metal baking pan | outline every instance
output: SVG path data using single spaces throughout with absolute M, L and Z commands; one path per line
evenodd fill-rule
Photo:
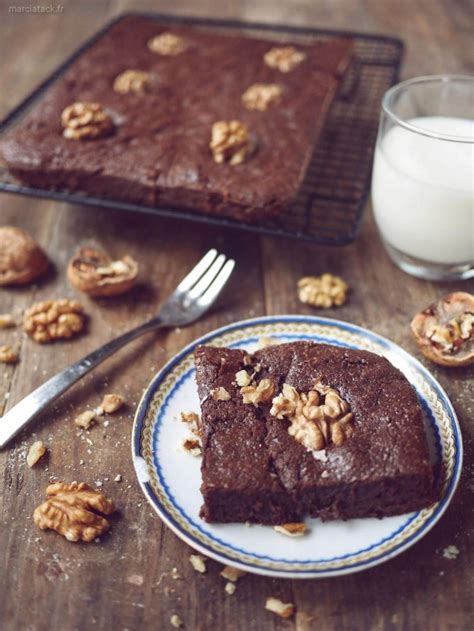
M 356 235 L 369 189 L 374 146 L 377 132 L 381 98 L 385 91 L 397 81 L 404 48 L 400 40 L 386 36 L 315 28 L 174 16 L 143 13 L 125 13 L 114 19 L 81 46 L 0 123 L 0 136 L 18 122 L 77 58 L 119 20 L 128 15 L 140 15 L 166 23 L 223 31 L 238 32 L 273 39 L 289 38 L 304 41 L 337 37 L 351 37 L 354 43 L 354 62 L 329 112 L 321 135 L 314 152 L 304 181 L 294 202 L 279 219 L 256 225 L 230 219 L 210 216 L 169 207 L 153 207 L 122 202 L 109 197 L 95 198 L 84 194 L 28 187 L 21 184 L 10 174 L 5 164 L 0 162 L 0 191 L 56 200 L 64 202 L 155 214 L 161 216 L 265 234 L 306 240 L 322 244 L 345 245 L 353 241 Z

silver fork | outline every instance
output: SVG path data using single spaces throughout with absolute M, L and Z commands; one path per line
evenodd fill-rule
M 226 259 L 226 255 L 220 254 L 212 248 L 181 282 L 174 292 L 162 306 L 157 316 L 145 323 L 112 340 L 48 380 L 16 405 L 0 419 L 0 449 L 4 447 L 19 431 L 27 425 L 46 407 L 86 374 L 111 355 L 137 337 L 162 327 L 183 326 L 194 322 L 204 314 L 215 301 L 232 273 L 235 263 L 233 259 Z

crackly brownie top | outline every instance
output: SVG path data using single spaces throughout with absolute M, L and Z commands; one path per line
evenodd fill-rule
M 18 126 L 1 142 L 4 157 L 11 167 L 51 171 L 65 169 L 133 177 L 164 187 L 216 190 L 245 205 L 272 203 L 275 198 L 289 198 L 303 175 L 319 116 L 326 110 L 338 80 L 348 63 L 351 44 L 349 40 L 329 40 L 306 45 L 274 42 L 160 23 L 143 17 L 129 16 L 120 20 L 79 57 Z M 98 104 L 111 117 L 113 128 L 107 118 L 79 138 L 78 128 L 69 128 L 64 138 L 63 125 L 72 123 L 61 119 L 62 112 L 73 103 Z M 213 125 L 220 121 L 237 121 L 247 129 L 249 145 L 232 164 L 232 157 L 241 151 L 240 140 L 231 139 L 224 128 L 224 147 L 222 151 L 222 134 L 217 133 L 218 152 L 209 150 Z M 266 56 L 276 46 L 276 53 Z
M 414 391 L 402 373 L 381 356 L 368 352 L 309 342 L 296 342 L 266 347 L 249 357 L 244 351 L 200 346 L 196 352 L 197 380 L 202 406 L 204 435 L 208 442 L 228 444 L 223 432 L 228 435 L 237 429 L 240 441 L 246 437 L 251 445 L 254 437 L 242 427 L 239 419 L 247 414 L 265 424 L 265 435 L 260 447 L 284 488 L 293 493 L 310 485 L 372 481 L 393 476 L 431 475 L 421 409 Z M 346 418 L 341 437 L 334 439 L 328 426 L 324 444 L 314 451 L 301 441 L 288 401 L 295 392 L 307 399 L 310 392 L 319 392 L 318 404 L 307 407 L 306 412 L 317 420 L 321 414 L 318 406 L 331 405 L 328 395 L 329 390 L 340 409 L 336 419 L 329 419 L 327 426 Z M 229 448 L 225 458 L 218 459 L 218 471 L 205 471 L 204 479 L 211 477 L 215 483 L 225 473 L 226 458 L 234 458 Z M 249 464 L 241 454 L 240 469 L 245 470 Z M 277 404 L 283 398 L 288 395 L 283 406 Z M 263 396 L 254 394 L 259 388 Z

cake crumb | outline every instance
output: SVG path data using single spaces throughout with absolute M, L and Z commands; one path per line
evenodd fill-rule
M 206 564 L 207 560 L 207 558 L 201 555 L 190 555 L 189 559 L 192 566 L 194 570 L 200 573 L 205 573 L 207 570 Z
M 290 618 L 295 612 L 295 605 L 292 603 L 284 603 L 279 599 L 272 597 L 266 599 L 265 605 L 265 609 L 283 618 Z
M 449 560 L 453 560 L 457 558 L 460 554 L 460 550 L 454 545 L 450 545 L 443 549 L 443 557 Z
M 227 594 L 232 595 L 234 594 L 236 590 L 236 586 L 235 582 L 227 582 L 225 586 L 225 591 Z
M 173 614 L 170 618 L 170 622 L 173 627 L 175 628 L 179 628 L 183 627 L 183 622 L 180 617 L 176 614 Z
M 183 578 L 176 567 L 173 567 L 171 572 L 171 576 L 173 580 L 177 580 Z

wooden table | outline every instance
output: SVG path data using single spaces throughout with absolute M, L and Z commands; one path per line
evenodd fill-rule
M 220 325 L 261 314 L 312 313 L 296 299 L 295 283 L 301 276 L 329 271 L 344 277 L 353 289 L 349 303 L 335 312 L 320 312 L 373 329 L 418 356 L 407 326 L 413 313 L 444 293 L 455 289 L 474 290 L 474 283 L 435 284 L 413 279 L 396 269 L 384 253 L 369 210 L 356 243 L 342 249 L 325 248 L 143 216 L 0 195 L 0 223 L 24 227 L 44 245 L 54 263 L 56 271 L 34 288 L 0 290 L 0 311 L 18 314 L 35 300 L 78 296 L 65 279 L 66 263 L 78 244 L 91 238 L 118 257 L 127 253 L 139 259 L 145 281 L 131 296 L 106 302 L 81 298 L 91 319 L 88 334 L 74 342 L 40 347 L 26 337 L 21 328 L 0 334 L 2 340 L 14 341 L 21 346 L 21 361 L 16 367 L 0 366 L 0 414 L 54 373 L 112 337 L 150 316 L 188 269 L 212 245 L 236 257 L 236 274 L 216 309 L 193 327 L 136 341 L 67 393 L 34 427 L 0 455 L 3 477 L 0 509 L 0 627 L 6 630 L 167 629 L 172 613 L 178 613 L 189 629 L 255 630 L 270 629 L 408 629 L 472 629 L 472 554 L 469 560 L 468 543 L 472 540 L 473 464 L 473 370 L 451 371 L 428 365 L 448 393 L 460 417 L 466 453 L 460 487 L 444 518 L 424 539 L 403 555 L 380 567 L 342 578 L 310 581 L 272 580 L 250 575 L 241 580 L 234 596 L 225 595 L 218 564 L 210 561 L 207 575 L 196 575 L 188 560 L 191 550 L 162 525 L 142 495 L 134 475 L 130 455 L 130 436 L 134 410 L 145 386 L 162 364 L 188 342 Z M 0 36 L 2 101 L 0 114 L 4 114 L 86 37 L 113 16 L 131 7 L 189 14 L 344 28 L 402 36 L 408 46 L 403 77 L 446 72 L 465 73 L 473 70 L 468 2 L 443 0 L 353 0 L 214 1 L 148 2 L 82 0 L 77 2 L 62 1 L 63 13 L 48 15 L 8 14 L 9 1 L 1 3 Z M 50 476 L 63 480 L 100 481 L 121 510 L 110 535 L 91 545 L 71 544 L 54 533 L 40 533 L 32 523 L 31 512 L 41 501 Z M 72 420 L 77 413 L 98 403 L 103 393 L 113 391 L 126 395 L 129 406 L 106 427 L 96 427 L 85 441 L 78 436 Z M 263 609 L 265 597 L 273 595 L 295 603 L 299 611 L 293 621 L 282 621 Z M 43 439 L 49 447 L 48 461 L 31 470 L 25 464 L 25 452 L 35 437 Z M 445 559 L 442 551 L 451 544 L 460 549 L 457 559 Z M 184 579 L 171 580 L 171 568 L 176 567 Z

